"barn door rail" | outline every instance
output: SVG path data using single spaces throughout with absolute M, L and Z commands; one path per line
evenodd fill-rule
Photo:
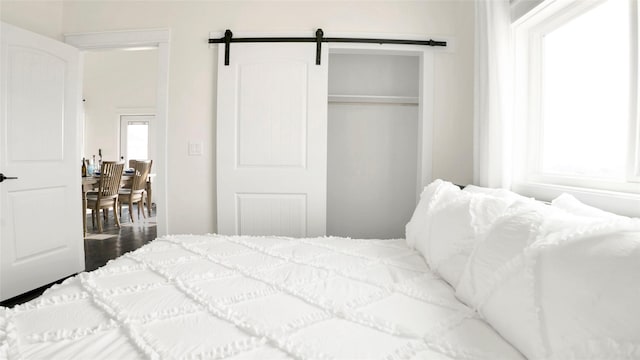
M 322 29 L 317 29 L 314 37 L 261 37 L 233 38 L 233 33 L 228 28 L 222 38 L 210 38 L 208 41 L 209 44 L 225 44 L 225 65 L 229 66 L 230 50 L 230 43 L 268 43 L 305 42 L 316 43 L 316 65 L 320 65 L 321 53 L 322 48 L 321 44 L 330 42 L 339 43 L 367 43 L 390 44 L 418 45 L 431 46 L 447 46 L 447 41 L 423 40 L 387 39 L 369 38 L 352 38 L 324 37 L 324 33 Z

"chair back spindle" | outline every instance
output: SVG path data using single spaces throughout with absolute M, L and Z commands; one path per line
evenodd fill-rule
M 99 183 L 98 198 L 103 199 L 113 198 L 118 196 L 118 192 L 121 183 L 124 166 L 124 162 L 104 161 L 102 165 Z

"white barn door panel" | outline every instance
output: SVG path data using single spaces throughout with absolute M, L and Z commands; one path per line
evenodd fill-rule
M 4 300 L 84 270 L 84 242 L 82 236 L 81 182 L 78 113 L 81 96 L 80 89 L 80 54 L 77 49 L 52 39 L 1 23 L 0 78 L 0 173 L 17 178 L 0 182 L 0 300 Z
M 327 146 L 327 71 L 328 57 L 324 51 L 320 66 L 315 64 L 315 44 L 286 43 L 252 44 L 235 44 L 231 45 L 229 66 L 224 66 L 224 48 L 220 45 L 218 66 L 217 143 L 217 160 L 218 230 L 219 234 L 272 235 L 303 237 L 324 235 L 326 230 L 326 168 Z

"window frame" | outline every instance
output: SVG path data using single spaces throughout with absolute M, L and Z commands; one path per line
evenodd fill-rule
M 515 90 L 513 160 L 512 189 L 527 196 L 531 196 L 544 200 L 550 200 L 564 192 L 572 194 L 584 201 L 608 210 L 627 215 L 640 216 L 640 130 L 638 78 L 639 74 L 638 67 L 638 4 L 634 0 L 629 0 L 631 11 L 631 37 L 629 123 L 626 175 L 625 181 L 595 180 L 590 178 L 542 173 L 541 151 L 542 125 L 543 120 L 541 115 L 542 103 L 542 42 L 546 34 L 608 0 L 583 1 L 577 0 L 568 1 L 548 0 L 513 23 L 514 68 Z
M 152 125 L 156 116 L 152 114 L 121 114 L 120 117 L 119 142 L 119 156 L 125 160 L 125 166 L 128 166 L 130 158 L 127 150 L 128 138 L 128 125 L 131 123 L 143 123 L 147 125 L 147 137 L 148 141 L 147 146 L 147 150 L 148 158 L 151 159 L 152 157 L 151 151 L 152 147 Z

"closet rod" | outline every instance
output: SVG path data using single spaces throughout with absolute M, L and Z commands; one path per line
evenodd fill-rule
M 320 65 L 321 49 L 321 44 L 325 42 L 356 43 L 398 44 L 411 45 L 440 46 L 447 46 L 447 41 L 423 40 L 384 39 L 368 38 L 350 38 L 324 37 L 323 29 L 317 29 L 316 33 L 316 37 L 270 37 L 248 38 L 233 38 L 233 33 L 228 28 L 222 38 L 209 38 L 208 44 L 225 43 L 225 65 L 229 66 L 230 43 L 234 42 L 239 43 L 262 42 L 266 43 L 283 42 L 312 42 L 316 43 L 316 65 Z

